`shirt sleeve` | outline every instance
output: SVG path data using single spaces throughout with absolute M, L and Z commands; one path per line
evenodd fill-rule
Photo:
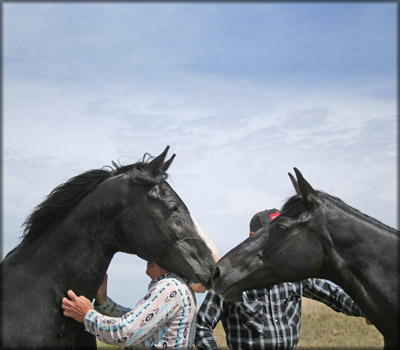
M 132 309 L 120 316 L 120 314 L 124 308 L 115 308 L 113 314 L 119 316 L 115 317 L 106 316 L 95 310 L 89 310 L 84 319 L 85 330 L 94 335 L 101 341 L 110 344 L 117 344 L 127 346 L 135 345 L 141 343 L 151 336 L 157 330 L 168 322 L 183 306 L 183 301 L 175 284 L 164 280 L 163 283 L 157 284 L 150 289 L 147 295 Z M 112 310 L 112 307 L 107 310 Z
M 333 283 L 327 280 L 321 279 L 312 279 L 303 280 L 303 294 L 304 296 L 321 302 L 332 308 L 334 310 L 345 314 L 349 316 L 364 316 L 360 309 L 350 297 L 350 296 L 343 291 L 340 287 Z
M 121 317 L 128 312 L 131 311 L 131 308 L 127 308 L 120 305 L 114 302 L 111 298 L 107 297 L 107 300 L 103 303 L 98 305 L 95 301 L 94 307 L 95 305 L 95 310 L 104 315 L 114 317 Z
M 207 292 L 206 296 L 198 312 L 196 322 L 196 326 L 195 345 L 198 350 L 214 349 L 218 349 L 217 343 L 213 335 L 213 331 L 216 326 L 221 319 L 221 317 L 223 310 L 223 302 L 222 298 L 213 292 Z

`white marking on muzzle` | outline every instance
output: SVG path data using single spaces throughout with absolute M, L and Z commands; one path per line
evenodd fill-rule
M 191 218 L 198 233 L 202 239 L 204 241 L 211 251 L 215 262 L 218 262 L 220 259 L 220 255 L 215 245 L 212 240 L 208 237 L 199 224 L 192 213 L 190 213 Z

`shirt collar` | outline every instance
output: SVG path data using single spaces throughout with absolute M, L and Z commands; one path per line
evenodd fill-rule
M 157 278 L 152 280 L 149 285 L 149 289 L 150 288 L 155 284 L 160 281 L 166 278 L 176 278 L 181 280 L 181 278 L 177 275 L 173 273 L 169 272 L 166 273 Z

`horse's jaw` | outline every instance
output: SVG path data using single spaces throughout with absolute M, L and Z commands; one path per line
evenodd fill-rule
M 168 253 L 164 255 L 162 261 L 157 257 L 153 259 L 159 264 L 167 270 L 176 274 L 194 283 L 200 283 L 207 289 L 211 289 L 211 276 L 215 266 L 215 262 L 210 254 L 207 255 L 201 254 L 194 256 L 190 253 L 190 246 L 196 244 L 191 240 L 181 240 L 173 243 L 173 247 L 168 248 Z
M 273 272 L 273 269 L 269 267 L 266 270 L 260 256 L 257 257 L 253 256 L 253 257 L 239 266 L 234 262 L 239 260 L 234 257 L 231 259 L 222 258 L 217 264 L 213 272 L 212 279 L 212 289 L 218 294 L 222 295 L 224 299 L 231 301 L 237 301 L 241 300 L 243 291 L 247 290 L 264 288 L 266 283 L 269 285 L 274 285 L 274 275 L 268 272 Z

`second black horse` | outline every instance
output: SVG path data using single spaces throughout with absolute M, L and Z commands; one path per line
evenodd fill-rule
M 243 290 L 258 289 L 285 282 L 298 281 L 313 277 L 328 279 L 340 286 L 350 295 L 367 317 L 384 336 L 385 349 L 399 349 L 400 310 L 399 297 L 400 276 L 399 261 L 400 235 L 398 231 L 385 225 L 349 206 L 339 199 L 323 192 L 314 190 L 296 168 L 297 180 L 291 176 L 297 194 L 289 199 L 283 206 L 281 215 L 225 255 L 218 263 L 212 277 L 213 289 L 227 299 L 234 300 L 238 298 Z

